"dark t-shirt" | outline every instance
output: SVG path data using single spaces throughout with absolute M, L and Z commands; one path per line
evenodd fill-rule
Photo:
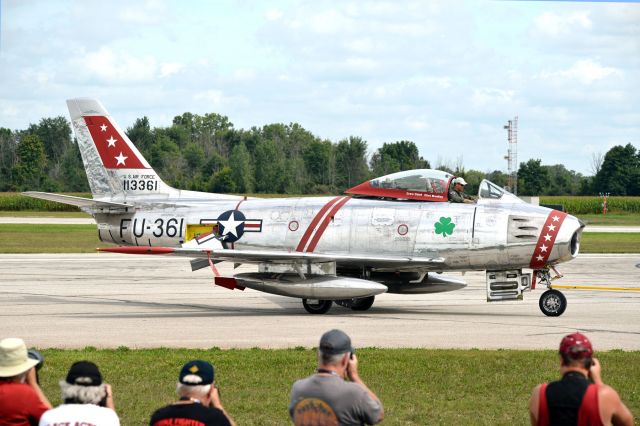
M 174 404 L 159 409 L 153 413 L 150 422 L 150 426 L 231 426 L 230 422 L 220 409 L 209 407 L 205 407 L 201 404 L 197 403 L 188 403 L 186 404 Z

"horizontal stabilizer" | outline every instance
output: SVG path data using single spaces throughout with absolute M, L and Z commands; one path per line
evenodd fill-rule
M 21 194 L 33 198 L 34 198 L 57 202 L 78 207 L 82 209 L 86 209 L 94 211 L 107 210 L 116 210 L 120 211 L 130 209 L 134 206 L 128 204 L 102 201 L 86 198 L 52 193 L 29 191 Z

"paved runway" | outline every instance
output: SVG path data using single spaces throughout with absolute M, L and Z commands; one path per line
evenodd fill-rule
M 470 285 L 461 291 L 431 295 L 380 295 L 371 311 L 354 312 L 335 305 L 326 316 L 309 315 L 303 309 L 299 300 L 251 291 L 232 291 L 213 285 L 210 270 L 191 271 L 186 259 L 163 257 L 104 254 L 47 254 L 42 255 L 0 255 L 0 336 L 19 336 L 35 347 L 160 347 L 252 347 L 275 348 L 316 345 L 322 332 L 335 327 L 343 329 L 352 335 L 355 346 L 454 348 L 555 348 L 562 335 L 577 330 L 587 332 L 598 349 L 640 350 L 640 292 L 623 292 L 566 290 L 569 305 L 564 315 L 557 318 L 545 317 L 538 309 L 539 290 L 526 294 L 523 302 L 486 303 L 485 298 L 484 272 L 467 273 L 464 278 Z M 584 255 L 560 268 L 565 275 L 557 284 L 640 287 L 640 254 L 632 255 Z M 231 266 L 223 266 L 222 273 L 231 274 Z

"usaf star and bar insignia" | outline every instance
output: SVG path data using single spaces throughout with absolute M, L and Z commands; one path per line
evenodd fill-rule
M 214 238 L 223 242 L 232 243 L 237 241 L 242 237 L 245 232 L 262 232 L 262 219 L 247 219 L 241 211 L 237 210 L 228 210 L 223 213 L 216 219 L 200 219 L 200 225 L 213 225 L 213 232 L 196 237 L 197 244 L 202 244 Z

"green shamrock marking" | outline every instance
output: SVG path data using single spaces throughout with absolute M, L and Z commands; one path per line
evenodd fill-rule
M 455 224 L 451 222 L 451 217 L 441 217 L 439 222 L 435 222 L 435 230 L 436 234 L 442 234 L 444 238 L 448 235 L 452 235 L 453 231 L 455 227 Z

